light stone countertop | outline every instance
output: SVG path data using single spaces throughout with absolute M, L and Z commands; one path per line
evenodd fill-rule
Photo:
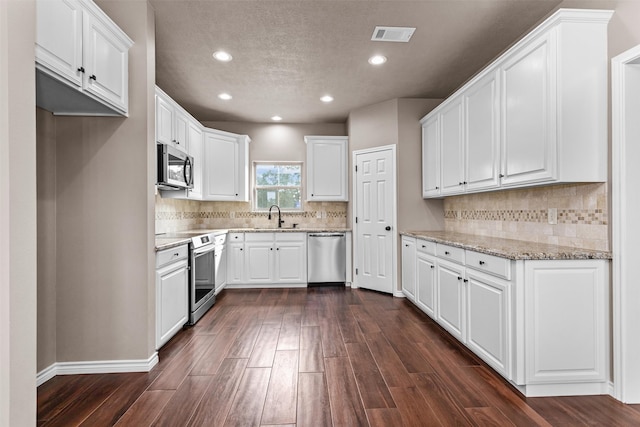
M 611 252 L 578 248 L 541 243 L 499 238 L 441 231 L 406 231 L 399 234 L 470 250 L 486 254 L 514 260 L 558 260 L 599 259 L 610 260 L 612 256 Z
M 260 233 L 269 232 L 304 232 L 302 233 L 314 232 L 318 233 L 323 232 L 351 232 L 350 228 L 321 227 L 321 228 L 316 227 L 314 228 L 240 228 L 218 229 L 195 229 L 171 233 L 160 234 L 155 236 L 155 250 L 159 251 L 176 247 L 189 243 L 192 237 L 209 233 L 218 233 L 223 234 L 229 232 L 233 232 L 237 233 L 244 232 Z

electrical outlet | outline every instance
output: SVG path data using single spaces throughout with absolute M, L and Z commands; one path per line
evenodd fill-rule
M 548 223 L 554 225 L 558 223 L 557 212 L 557 208 L 549 208 L 548 211 Z
M 323 219 L 326 218 L 326 211 L 321 211 L 321 215 Z

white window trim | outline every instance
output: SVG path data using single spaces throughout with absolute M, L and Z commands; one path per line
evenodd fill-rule
M 293 213 L 304 212 L 304 176 L 304 161 L 253 161 L 252 164 L 251 178 L 252 206 L 252 212 L 268 212 L 268 208 L 264 209 L 261 209 L 256 206 L 258 200 L 257 196 L 256 173 L 256 165 L 299 165 L 300 167 L 301 179 L 299 188 L 300 190 L 300 209 L 291 209 L 281 208 L 281 212 L 291 212 Z M 273 186 L 273 188 L 294 188 L 296 187 L 280 186 Z

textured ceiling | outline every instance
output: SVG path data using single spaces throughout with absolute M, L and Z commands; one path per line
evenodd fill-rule
M 446 0 L 428 1 L 308 0 L 248 0 L 216 1 L 150 0 L 156 12 L 156 83 L 200 121 L 229 121 L 268 122 L 273 115 L 281 115 L 287 123 L 345 122 L 350 110 L 394 98 L 444 98 L 555 9 L 561 0 Z M 417 27 L 410 43 L 375 42 L 370 40 L 375 25 Z M 212 52 L 221 49 L 233 54 L 233 62 L 221 63 L 212 59 Z M 375 67 L 366 62 L 373 53 L 388 56 L 387 64 Z M 336 100 L 325 105 L 318 98 L 330 93 Z M 223 91 L 234 96 L 231 101 L 222 101 L 216 96 Z

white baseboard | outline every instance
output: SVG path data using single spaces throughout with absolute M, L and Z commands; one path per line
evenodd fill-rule
M 148 359 L 136 360 L 87 361 L 75 362 L 58 362 L 51 365 L 38 373 L 36 377 L 36 385 L 39 386 L 57 375 L 94 374 L 133 372 L 149 372 L 158 362 L 158 353 L 154 352 Z
M 308 287 L 308 283 L 286 283 L 282 284 L 229 284 L 225 286 L 225 289 L 259 289 L 270 288 L 274 289 L 281 288 L 303 288 Z
M 400 298 L 404 298 L 406 297 L 404 293 L 400 290 L 401 291 L 395 291 L 393 294 L 394 297 Z

